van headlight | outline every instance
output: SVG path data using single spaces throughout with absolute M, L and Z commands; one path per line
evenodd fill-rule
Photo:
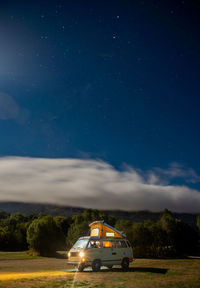
M 81 258 L 84 257 L 85 253 L 84 255 L 84 252 L 80 252 L 79 254 Z
M 70 251 L 69 253 L 68 251 L 68 257 L 72 256 L 71 255 Z

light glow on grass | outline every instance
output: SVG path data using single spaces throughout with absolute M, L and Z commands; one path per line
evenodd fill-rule
M 10 280 L 21 279 L 27 279 L 34 278 L 47 277 L 64 276 L 69 273 L 61 271 L 42 271 L 40 272 L 36 272 L 18 273 L 4 273 L 0 274 L 0 281 Z

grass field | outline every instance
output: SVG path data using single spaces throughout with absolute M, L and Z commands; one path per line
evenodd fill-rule
M 131 266 L 129 272 L 123 272 L 120 267 L 116 266 L 111 271 L 103 267 L 100 272 L 95 273 L 88 269 L 84 272 L 75 272 L 74 268 L 66 264 L 66 260 L 61 258 L 30 257 L 24 252 L 7 253 L 3 252 L 0 252 L 0 288 L 17 288 L 21 287 L 26 288 L 72 288 L 79 287 L 96 288 L 100 287 L 107 288 L 124 288 L 128 287 L 141 288 L 164 288 L 168 287 L 173 288 L 177 287 L 184 288 L 200 288 L 200 259 L 182 259 L 166 260 L 144 259 L 137 259 Z

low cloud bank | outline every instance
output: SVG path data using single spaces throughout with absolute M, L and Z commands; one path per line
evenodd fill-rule
M 184 178 L 186 182 L 200 182 L 200 177 L 191 169 L 186 169 L 177 163 L 173 163 L 168 169 L 164 170 L 159 168 L 155 168 L 150 171 L 145 172 L 127 166 L 123 171 L 118 171 L 112 166 L 105 162 L 98 160 L 68 159 L 52 159 L 36 158 L 14 157 L 2 157 L 0 160 L 0 201 L 14 201 L 33 202 L 48 203 L 75 206 L 103 209 L 140 210 L 147 209 L 153 211 L 160 211 L 166 208 L 178 212 L 200 212 L 200 191 L 195 190 L 186 186 L 170 185 L 170 180 L 179 177 Z

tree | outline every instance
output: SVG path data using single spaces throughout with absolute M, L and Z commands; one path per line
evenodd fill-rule
M 148 228 L 145 227 L 144 223 L 134 223 L 132 227 L 133 227 L 133 236 L 132 241 L 133 249 L 133 253 L 135 257 L 145 257 L 150 256 L 150 248 L 152 244 L 152 235 Z
M 26 239 L 26 231 L 29 224 L 27 216 L 23 214 L 17 213 L 9 215 L 9 217 L 1 219 L 0 222 L 1 232 L 0 239 L 1 237 L 0 242 L 4 242 L 3 243 L 0 247 L 3 247 L 1 249 L 5 251 L 20 251 L 25 250 L 29 247 L 28 246 Z
M 71 218 L 67 218 L 62 216 L 57 216 L 53 218 L 55 219 L 54 220 L 57 226 L 62 232 L 66 237 L 67 235 L 67 233 L 69 228 L 72 221 Z
M 61 238 L 62 240 L 62 235 L 60 230 L 57 226 L 52 216 L 43 216 L 42 218 L 36 219 L 31 223 L 27 231 L 27 241 L 29 245 L 29 248 L 35 251 L 40 255 L 45 256 L 50 256 L 56 253 L 56 251 L 60 243 Z
M 66 239 L 67 244 L 67 248 L 71 248 L 73 244 L 77 241 L 79 237 L 83 236 L 87 236 L 89 231 L 88 222 L 86 221 L 81 221 L 83 222 L 76 223 L 76 222 L 71 225 L 68 231 L 67 240 Z
M 0 210 L 0 219 L 5 219 L 9 217 L 10 215 L 10 214 L 2 210 Z
M 58 249 L 61 250 L 66 250 L 66 239 L 68 231 L 69 228 L 72 221 L 71 218 L 67 218 L 62 216 L 57 216 L 53 218 L 55 219 L 54 220 L 56 224 L 56 225 L 60 232 L 60 240 L 58 244 Z
M 87 221 L 89 223 L 93 221 L 102 220 L 103 220 L 107 223 L 112 226 L 114 226 L 116 221 L 114 217 L 111 215 L 110 215 L 104 211 L 99 210 L 95 209 L 86 209 L 81 215 L 85 221 Z
M 165 209 L 163 212 L 163 213 L 160 220 L 159 219 L 159 223 L 162 229 L 166 232 L 167 237 L 166 241 L 167 240 L 166 246 L 170 247 L 170 249 L 173 248 L 175 248 L 174 241 L 176 233 L 177 233 L 176 230 L 177 229 L 176 220 L 172 215 L 172 214 L 169 210 Z
M 197 226 L 199 230 L 200 233 L 200 215 L 197 215 Z
M 165 210 L 160 220 L 160 224 L 162 228 L 167 234 L 167 246 L 170 247 L 170 250 L 175 252 L 173 253 L 177 255 L 181 256 L 186 254 L 193 253 L 196 251 L 197 247 L 198 236 L 196 231 L 191 227 L 187 224 L 183 222 L 179 219 L 174 218 L 171 213 L 171 212 Z
M 144 222 L 145 227 L 148 229 L 151 235 L 151 240 L 149 252 L 150 256 L 155 257 L 161 257 L 165 256 L 166 252 L 167 240 L 167 234 L 162 228 L 159 222 L 154 222 L 150 220 Z
M 0 250 L 5 251 L 9 251 L 9 239 L 11 235 L 11 234 L 8 229 L 8 227 L 0 227 Z
M 132 243 L 133 235 L 133 231 L 132 227 L 133 223 L 131 221 L 127 220 L 118 220 L 115 225 L 115 228 L 120 231 L 124 233 L 130 242 Z

